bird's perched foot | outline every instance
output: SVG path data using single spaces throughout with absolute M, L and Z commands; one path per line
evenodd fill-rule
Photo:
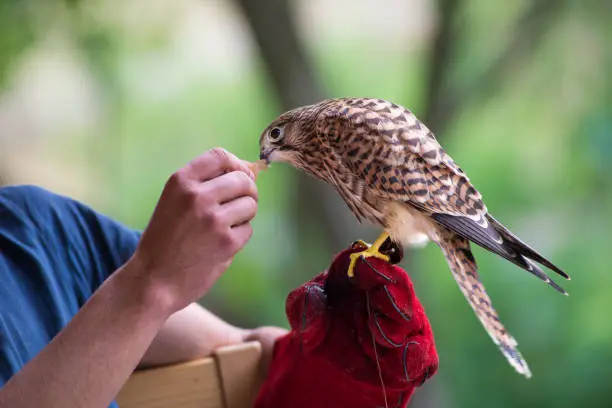
M 350 262 L 347 273 L 349 278 L 354 277 L 354 270 L 356 263 L 358 259 L 365 259 L 371 257 L 381 259 L 388 262 L 391 259 L 390 256 L 385 254 L 381 252 L 381 246 L 386 242 L 389 237 L 388 233 L 383 232 L 376 240 L 371 246 L 363 241 L 358 241 L 353 245 L 358 245 L 366 248 L 364 250 L 350 254 Z

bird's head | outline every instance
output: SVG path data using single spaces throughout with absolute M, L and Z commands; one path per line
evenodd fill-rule
M 316 134 L 314 130 L 314 125 L 318 114 L 325 105 L 326 100 L 314 105 L 303 106 L 283 113 L 273 120 L 264 130 L 259 138 L 260 154 L 260 159 L 266 160 L 268 164 L 272 162 L 284 162 L 297 168 L 311 172 L 313 159 L 312 155 L 316 153 Z
M 266 160 L 267 163 L 276 162 L 285 162 L 298 168 L 302 168 L 305 160 L 304 153 L 305 148 L 310 138 L 310 133 L 307 125 L 310 120 L 308 107 L 300 107 L 286 112 L 280 115 L 271 122 L 264 130 L 261 135 L 259 140 L 260 152 L 260 159 Z

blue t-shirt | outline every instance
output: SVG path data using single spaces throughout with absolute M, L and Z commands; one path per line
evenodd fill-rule
M 107 277 L 130 258 L 135 249 L 141 233 L 130 229 L 76 201 L 33 186 L 11 186 L 0 188 L 0 388 L 57 335 Z

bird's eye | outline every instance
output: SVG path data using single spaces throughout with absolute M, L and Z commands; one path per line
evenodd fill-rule
M 270 130 L 269 135 L 270 140 L 275 142 L 280 141 L 283 137 L 283 133 L 281 128 L 275 127 Z

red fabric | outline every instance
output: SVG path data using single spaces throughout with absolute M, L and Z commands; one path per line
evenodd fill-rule
M 378 360 L 389 407 L 406 407 L 416 388 L 438 371 L 438 357 L 430 325 L 407 273 L 399 267 L 375 258 L 357 261 L 354 278 L 349 280 L 346 272 L 350 261 L 349 254 L 361 248 L 350 248 L 337 255 L 329 269 L 290 293 L 286 303 L 286 310 L 292 330 L 276 342 L 269 372 L 256 400 L 255 408 L 306 407 L 335 407 L 385 407 L 382 384 L 376 361 Z M 373 336 L 376 341 L 376 355 L 373 346 Z

